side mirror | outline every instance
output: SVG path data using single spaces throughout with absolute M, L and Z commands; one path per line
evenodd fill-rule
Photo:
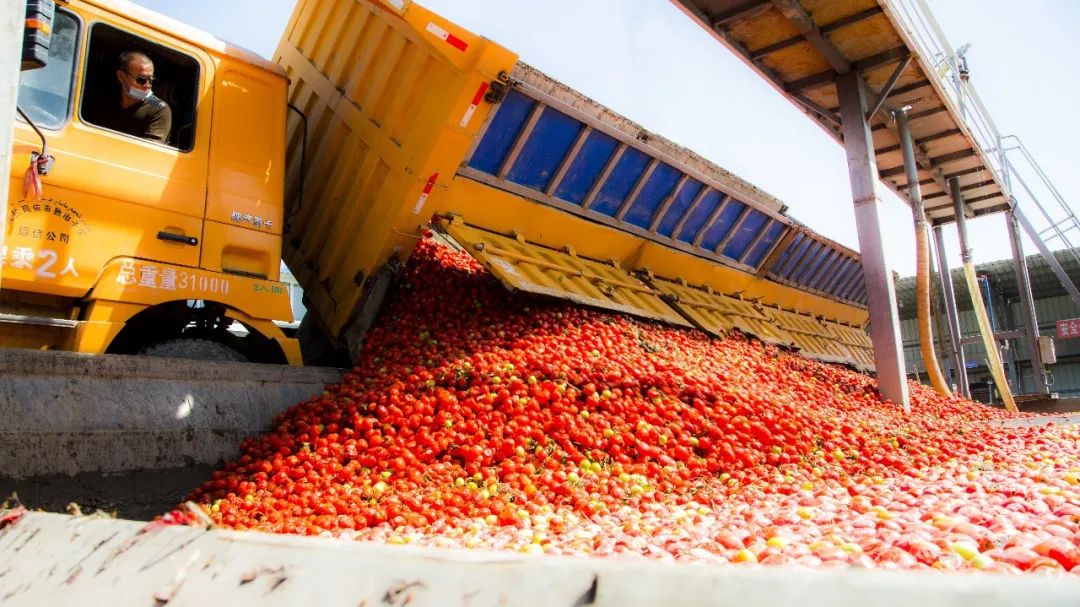
M 55 0 L 26 0 L 26 16 L 23 39 L 23 46 L 21 64 L 21 71 L 43 68 L 47 63 L 51 39 L 52 29 L 55 11 Z

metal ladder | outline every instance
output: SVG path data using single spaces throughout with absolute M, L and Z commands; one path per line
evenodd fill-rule
M 1020 189 L 1011 186 L 1016 217 L 1022 227 L 1075 302 L 1080 306 L 1080 292 L 1049 247 L 1051 243 L 1063 247 L 1066 255 L 1070 255 L 1076 263 L 1080 266 L 1080 254 L 1070 240 L 1070 232 L 1075 237 L 1080 234 L 1080 220 L 1031 153 L 1016 135 L 1001 137 L 1001 145 L 1010 186 L 1019 185 Z M 1029 171 L 1035 175 L 1035 187 L 1040 187 L 1051 199 L 1045 205 L 1022 174 L 1022 169 Z M 1036 227 L 1021 207 L 1037 209 L 1045 223 L 1045 227 Z M 1024 205 L 1020 204 L 1017 195 L 1019 191 L 1025 194 Z

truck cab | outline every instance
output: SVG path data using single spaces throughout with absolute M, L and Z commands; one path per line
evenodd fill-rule
M 184 357 L 300 364 L 299 347 L 273 321 L 292 322 L 289 287 L 279 280 L 283 215 L 287 78 L 281 68 L 252 53 L 122 0 L 57 0 L 46 66 L 21 73 L 0 274 L 0 346 L 102 353 L 175 355 Z M 153 62 L 152 103 L 168 105 L 172 123 L 161 141 L 121 130 L 99 117 L 123 96 L 122 53 L 140 52 Z M 35 163 L 36 153 L 51 156 L 50 165 Z

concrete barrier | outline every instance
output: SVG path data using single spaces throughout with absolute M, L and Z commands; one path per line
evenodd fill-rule
M 291 406 L 321 392 L 325 384 L 341 381 L 342 370 L 235 363 L 206 362 L 147 357 L 8 350 L 0 350 L 0 476 L 13 480 L 44 475 L 107 474 L 217 464 L 238 454 L 240 440 L 268 429 L 274 416 Z
M 608 559 L 531 556 L 509 553 L 423 549 L 340 540 L 178 527 L 144 531 L 142 525 L 129 521 L 29 513 L 0 531 L 0 602 L 7 605 L 216 605 L 273 607 L 278 605 L 455 606 L 611 606 L 615 607 L 723 605 L 783 607 L 893 607 L 899 605 L 946 607 L 1080 606 L 1080 583 L 1074 577 L 1020 576 L 749 566 L 742 565 L 712 566 Z

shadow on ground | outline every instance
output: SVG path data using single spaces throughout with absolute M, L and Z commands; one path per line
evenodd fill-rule
M 0 502 L 16 493 L 20 502 L 29 509 L 51 512 L 65 512 L 69 503 L 76 502 L 84 514 L 100 511 L 114 513 L 120 518 L 134 520 L 149 520 L 174 508 L 196 487 L 209 478 L 215 467 L 207 465 L 172 469 L 133 472 L 117 474 L 83 473 L 74 476 L 58 475 L 42 476 L 16 480 L 0 476 Z

